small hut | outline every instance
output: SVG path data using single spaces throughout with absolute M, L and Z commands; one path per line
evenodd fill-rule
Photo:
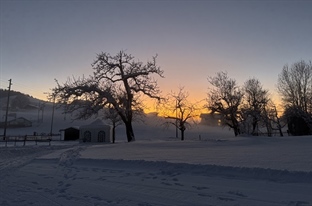
M 73 126 L 75 127 L 71 127 L 64 129 L 60 130 L 61 136 L 61 140 L 67 141 L 74 140 L 78 140 L 79 138 L 79 127 L 77 127 Z
M 112 142 L 112 128 L 110 125 L 106 125 L 100 120 L 96 120 L 96 121 L 88 125 L 80 126 L 80 141 L 83 142 Z

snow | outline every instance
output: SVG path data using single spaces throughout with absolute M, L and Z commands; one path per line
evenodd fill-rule
M 141 206 L 164 205 L 217 205 L 231 206 L 238 205 L 307 206 L 312 205 L 312 136 L 292 137 L 236 137 L 227 129 L 208 127 L 195 127 L 191 130 L 186 130 L 186 141 L 181 141 L 175 137 L 175 130 L 171 128 L 165 130 L 158 121 L 151 120 L 144 123 L 134 123 L 137 142 L 125 143 L 124 127 L 119 127 L 117 131 L 117 142 L 113 144 L 106 144 L 52 141 L 51 146 L 46 142 L 27 142 L 25 147 L 22 142 L 17 144 L 9 143 L 6 147 L 4 142 L 0 142 L 0 206 L 29 205 L 45 205 L 49 206 L 60 205 L 110 205 L 114 206 L 131 205 Z M 23 129 L 8 130 L 8 134 L 24 134 L 34 130 L 49 130 L 49 122 L 40 126 Z M 60 117 L 56 117 L 55 130 L 65 129 L 61 127 L 87 124 L 84 122 L 62 122 Z
M 85 144 L 77 142 L 62 142 L 52 141 L 52 146 L 38 145 L 0 147 L 0 170 L 1 174 L 0 187 L 0 205 L 146 205 L 312 205 L 312 151 L 312 136 L 298 137 L 231 137 L 225 136 L 221 139 L 189 140 L 183 142 L 173 138 L 166 140 L 145 139 L 130 143 L 120 141 L 115 144 Z

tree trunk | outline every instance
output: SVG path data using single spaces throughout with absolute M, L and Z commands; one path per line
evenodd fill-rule
M 280 136 L 283 137 L 283 133 L 281 129 L 279 129 Z
M 113 143 L 115 143 L 115 129 L 116 127 L 114 123 L 113 127 L 112 132 Z
M 184 141 L 184 131 L 186 130 L 181 130 L 181 141 Z
M 235 115 L 230 115 L 232 116 L 231 119 L 233 127 L 232 127 L 234 131 L 235 136 L 238 136 L 240 133 L 239 124 L 235 117 L 233 116 Z
M 132 142 L 135 141 L 135 138 L 132 125 L 132 122 L 127 122 L 125 123 L 126 129 L 126 133 L 128 142 Z
M 257 126 L 258 122 L 254 120 L 252 124 L 253 129 L 252 132 L 253 137 L 254 136 L 258 136 L 258 131 L 255 130 L 257 130 Z
M 270 119 L 266 118 L 265 121 L 265 123 L 267 131 L 267 134 L 270 138 L 272 135 L 272 126 L 270 122 Z
M 239 129 L 235 126 L 233 127 L 235 136 L 238 136 L 239 134 Z

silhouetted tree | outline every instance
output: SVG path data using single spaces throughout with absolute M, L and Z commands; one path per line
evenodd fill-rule
M 269 100 L 268 94 L 268 90 L 263 89 L 263 88 L 259 80 L 254 78 L 251 78 L 246 81 L 243 88 L 244 94 L 244 105 L 242 109 L 243 112 L 245 117 L 249 118 L 250 117 L 251 118 L 252 130 L 252 134 L 254 135 L 258 135 L 258 134 L 257 130 L 259 121 L 261 121 L 265 107 L 267 104 Z
M 285 118 L 279 116 L 279 113 L 276 106 L 273 101 L 269 100 L 265 107 L 264 107 L 262 119 L 264 123 L 265 128 L 266 126 L 268 136 L 272 136 L 272 134 L 274 130 L 278 130 L 280 136 L 284 136 L 283 135 L 282 129 L 285 127 L 286 123 Z
M 278 80 L 278 86 L 277 84 L 278 91 L 282 98 L 285 108 L 289 108 L 293 107 L 300 108 L 303 112 L 312 112 L 308 110 L 311 108 L 312 100 L 312 65 L 311 61 L 307 63 L 308 62 L 302 61 L 304 60 L 297 62 L 290 66 L 286 65 L 283 67 L 282 71 L 279 75 Z
M 196 108 L 196 104 L 191 102 L 188 100 L 189 94 L 185 91 L 183 87 L 180 87 L 178 93 L 172 92 L 169 94 L 167 99 L 163 103 L 163 108 L 164 114 L 162 114 L 166 119 L 170 119 L 174 121 L 165 122 L 167 123 L 165 124 L 171 124 L 175 126 L 178 130 L 180 130 L 181 135 L 181 139 L 183 142 L 185 136 L 184 134 L 186 129 L 192 125 L 188 121 L 193 121 L 194 123 L 194 118 L 200 115 L 198 113 L 198 108 Z
M 159 95 L 160 91 L 158 87 L 157 82 L 152 75 L 163 77 L 163 72 L 156 64 L 156 56 L 145 64 L 140 61 L 135 61 L 133 56 L 125 53 L 124 51 L 121 51 L 113 57 L 108 53 L 104 53 L 98 54 L 92 65 L 93 71 L 94 69 L 93 76 L 86 78 L 84 77 L 76 79 L 75 78 L 69 79 L 62 85 L 57 82 L 57 86 L 52 90 L 59 102 L 65 103 L 67 111 L 73 112 L 78 110 L 79 112 L 77 118 L 88 118 L 97 113 L 107 105 L 111 105 L 115 110 L 125 125 L 127 138 L 128 142 L 136 140 L 135 139 L 132 123 L 133 119 L 133 111 L 142 111 L 140 99 L 136 98 L 141 94 L 156 99 L 160 99 Z M 79 105 L 73 105 L 70 103 L 77 99 L 84 100 L 89 100 L 81 106 Z
M 243 98 L 243 91 L 238 86 L 235 80 L 228 77 L 227 72 L 220 72 L 214 77 L 208 77 L 208 82 L 214 87 L 209 88 L 206 107 L 213 113 L 219 113 L 222 118 L 222 123 L 228 126 L 234 130 L 235 137 L 240 134 L 239 123 L 240 117 L 241 119 L 241 114 L 239 108 L 241 105 Z

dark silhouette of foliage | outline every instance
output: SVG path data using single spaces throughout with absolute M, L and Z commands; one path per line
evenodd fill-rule
M 292 106 L 294 107 L 289 107 L 285 110 L 284 115 L 287 120 L 288 124 L 288 133 L 295 136 L 305 135 L 309 135 L 312 134 L 312 115 L 302 110 L 302 108 L 300 107 Z

